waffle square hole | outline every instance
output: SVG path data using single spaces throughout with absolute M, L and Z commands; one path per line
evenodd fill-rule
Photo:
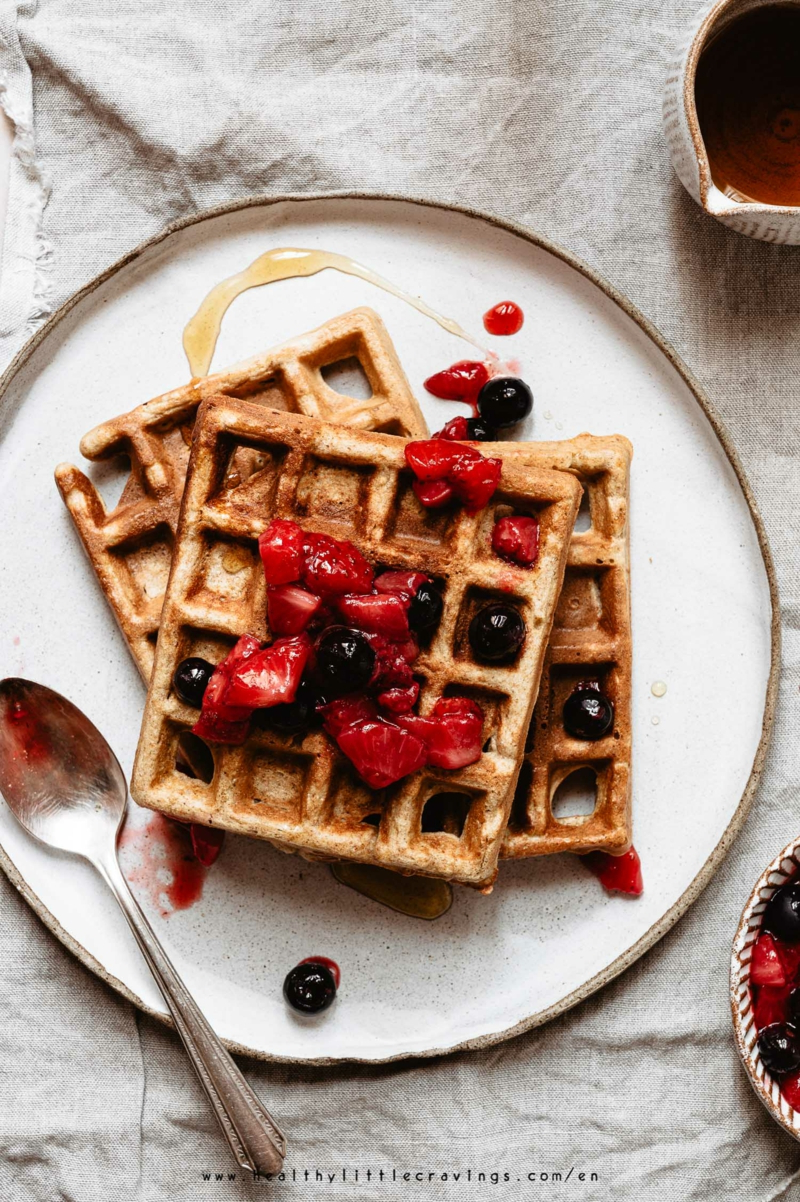
M 173 553 L 173 534 L 168 525 L 162 524 L 142 538 L 114 548 L 113 553 L 125 566 L 131 591 L 136 608 L 148 600 L 160 608 L 166 588 Z
M 217 634 L 211 631 L 204 631 L 190 627 L 184 627 L 181 632 L 181 636 L 177 658 L 178 662 L 191 657 L 201 658 L 215 665 L 221 662 L 227 655 L 235 644 L 235 638 Z M 176 697 L 176 702 L 180 703 Z
M 276 372 L 259 379 L 252 379 L 232 387 L 220 388 L 221 393 L 275 410 L 287 412 L 299 412 L 299 407 L 294 393 L 287 383 L 282 373 Z
M 349 356 L 324 365 L 320 369 L 320 373 L 327 387 L 338 394 L 356 400 L 369 400 L 373 395 L 373 390 L 369 379 L 358 357 L 354 356 Z
M 561 825 L 579 826 L 587 822 L 595 813 L 600 797 L 600 773 L 597 766 L 587 764 L 556 768 L 551 776 L 550 787 L 550 808 L 553 819 Z
M 168 722 L 167 727 L 168 734 L 163 783 L 180 780 L 185 788 L 189 781 L 192 792 L 209 803 L 213 795 L 211 787 L 216 769 L 216 762 L 210 746 L 195 736 L 184 726 L 178 723 Z
M 339 464 L 310 454 L 307 458 L 296 488 L 296 503 L 297 517 L 314 516 L 353 529 L 360 528 L 365 517 L 370 485 L 374 472 L 373 468 Z
M 221 436 L 220 443 L 222 468 L 217 488 L 208 499 L 208 503 L 213 507 L 215 503 L 223 502 L 228 510 L 232 506 L 240 506 L 244 516 L 250 521 L 253 511 L 266 515 L 271 511 L 284 459 L 289 449 L 282 445 L 258 445 L 246 443 L 228 436 Z
M 530 829 L 529 812 L 534 773 L 532 761 L 525 759 L 522 763 L 517 780 L 509 821 L 509 828 L 513 831 L 525 831 Z
M 593 524 L 592 518 L 590 488 L 585 484 L 583 491 L 579 508 L 574 525 L 574 533 L 584 533 L 590 530 Z
M 109 459 L 88 464 L 88 475 L 101 497 L 108 513 L 113 511 L 126 492 L 126 501 L 131 501 L 135 499 L 132 494 L 135 490 L 140 498 L 144 493 L 133 475 L 131 457 L 126 454 L 118 454 Z
M 432 793 L 425 802 L 421 816 L 421 834 L 444 833 L 461 839 L 474 799 L 472 795 L 462 792 L 442 790 Z
M 503 660 L 483 661 L 473 652 L 469 637 L 469 629 L 472 621 L 478 613 L 489 606 L 499 603 L 516 608 L 527 625 L 527 605 L 521 597 L 497 590 L 489 590 L 471 586 L 464 595 L 455 625 L 454 644 L 454 657 L 459 660 L 467 660 L 478 663 L 485 663 L 493 669 L 500 668 L 513 667 L 519 656 L 519 652 Z
M 601 691 L 614 702 L 616 691 L 613 676 L 613 665 L 606 663 L 590 663 L 585 665 L 576 664 L 562 665 L 555 665 L 551 668 L 548 694 L 543 698 L 540 690 L 540 702 L 537 706 L 534 716 L 534 720 L 538 719 L 538 725 L 544 731 L 552 724 L 554 731 L 561 738 L 569 738 L 563 727 L 563 709 L 567 700 L 579 683 L 584 682 L 597 683 Z M 618 732 L 611 731 L 611 735 L 618 737 Z
M 567 567 L 562 588 L 557 607 L 554 622 L 555 626 L 564 629 L 599 629 L 603 627 L 605 593 L 607 592 L 606 570 L 602 568 L 589 568 Z
M 256 611 L 263 598 L 264 582 L 256 540 L 233 540 L 208 531 L 204 537 L 204 549 L 201 568 L 196 581 L 190 589 L 187 597 L 194 602 L 241 611 L 243 623 L 248 623 L 251 610 Z
M 244 795 L 233 807 L 232 812 L 238 815 L 251 817 L 257 822 L 265 818 L 289 824 L 299 823 L 302 817 L 303 806 L 314 757 L 307 754 L 269 747 L 252 751 L 249 761 L 250 777 L 248 787 L 243 791 Z
M 387 525 L 387 536 L 403 540 L 413 540 L 445 547 L 455 527 L 457 515 L 461 509 L 449 506 L 441 509 L 428 509 L 421 505 L 413 491 L 413 474 L 409 471 L 401 471 L 398 475 L 397 488 L 394 502 L 390 507 L 390 516 Z

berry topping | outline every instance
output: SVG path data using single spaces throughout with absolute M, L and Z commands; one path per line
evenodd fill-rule
M 223 697 L 226 704 L 257 709 L 294 701 L 302 675 L 311 653 L 311 643 L 307 635 L 303 634 L 293 638 L 280 638 L 265 649 L 258 652 L 233 670 L 228 689 Z
M 598 740 L 608 735 L 614 725 L 614 707 L 612 702 L 600 689 L 599 683 L 595 681 L 585 681 L 578 684 L 565 702 L 563 710 L 563 720 L 565 729 L 572 737 L 586 741 Z
M 765 1027 L 778 1023 L 783 1023 L 789 1021 L 790 1017 L 789 1003 L 790 995 L 787 988 L 774 988 L 767 986 L 755 989 L 755 997 L 753 1005 L 756 1030 L 760 1031 Z
M 515 334 L 521 329 L 524 322 L 524 314 L 521 308 L 513 301 L 503 301 L 494 306 L 483 315 L 483 321 L 484 327 L 489 334 L 497 336 L 506 336 Z
M 499 459 L 486 458 L 472 446 L 436 438 L 429 440 L 407 443 L 405 451 L 406 460 L 417 478 L 414 488 L 415 493 L 424 505 L 431 507 L 446 503 L 448 496 L 435 490 L 420 487 L 420 482 L 426 485 L 432 481 L 446 483 L 470 512 L 476 512 L 485 506 L 498 486 L 503 464 Z
M 785 969 L 779 955 L 773 935 L 764 932 L 757 940 L 753 948 L 751 962 L 750 979 L 753 985 L 780 988 L 787 984 Z
M 173 687 L 180 700 L 185 704 L 196 708 L 200 708 L 207 687 L 215 670 L 215 666 L 203 658 L 195 657 L 189 657 L 181 662 L 176 669 L 173 678 Z
M 427 763 L 431 766 L 453 770 L 464 767 L 477 761 L 482 753 L 483 712 L 478 704 L 465 698 L 441 698 L 437 702 L 430 717 L 424 718 L 411 714 L 397 718 L 398 724 L 415 734 L 427 747 Z
M 453 441 L 496 441 L 496 431 L 480 418 L 469 418 L 458 416 L 449 421 L 433 437 Z
M 491 545 L 495 554 L 508 561 L 523 566 L 529 567 L 535 564 L 538 557 L 539 545 L 539 523 L 537 519 L 529 516 L 514 515 L 500 518 L 493 527 Z
M 783 1078 L 780 1086 L 782 1094 L 790 1106 L 796 1110 L 800 1110 L 800 1072 L 795 1072 Z
M 297 585 L 287 584 L 268 588 L 267 607 L 267 615 L 270 628 L 274 635 L 290 636 L 302 633 L 322 606 L 322 602 L 320 598 Z
M 413 681 L 404 687 L 395 686 L 379 694 L 377 699 L 379 706 L 393 714 L 405 714 L 411 711 L 418 699 L 419 693 L 419 683 Z
M 267 585 L 277 586 L 299 580 L 302 566 L 302 558 L 303 530 L 295 523 L 289 520 L 273 519 L 259 538 L 259 550 L 264 568 Z
M 479 416 L 495 428 L 502 429 L 515 425 L 529 415 L 533 406 L 533 398 L 530 388 L 521 380 L 514 377 L 495 377 L 487 382 L 480 391 L 477 402 Z
M 467 432 L 466 436 L 468 440 L 477 441 L 497 441 L 497 431 L 485 420 L 481 417 L 467 419 Z
M 764 1066 L 771 1074 L 778 1075 L 793 1073 L 800 1069 L 800 1045 L 794 1028 L 787 1024 L 776 1023 L 764 1028 L 758 1036 L 757 1045 Z
M 793 1025 L 800 1028 L 800 987 L 795 987 L 790 990 L 787 1000 L 788 1004 L 788 1016 Z M 762 990 L 760 993 L 767 992 Z
M 294 1010 L 307 1015 L 318 1013 L 328 1008 L 335 999 L 337 990 L 337 981 L 330 967 L 321 960 L 307 960 L 300 963 L 287 974 L 283 986 L 284 998 Z
M 345 729 L 363 722 L 375 720 L 379 716 L 374 702 L 362 693 L 336 699 L 322 706 L 320 710 L 326 732 L 335 738 Z
M 381 692 L 394 687 L 405 687 L 411 684 L 413 677 L 410 665 L 416 659 L 419 649 L 415 639 L 411 635 L 402 642 L 390 641 L 382 635 L 366 632 L 365 636 L 376 655 L 376 666 L 374 678 L 371 683 Z
M 205 867 L 210 867 L 216 860 L 223 846 L 225 835 L 224 831 L 194 823 L 190 824 L 190 834 L 193 851 L 199 862 Z
M 424 388 L 433 395 L 441 399 L 458 400 L 473 404 L 480 390 L 489 378 L 489 370 L 484 362 L 476 361 L 459 361 L 448 368 L 433 375 L 424 381 Z
M 443 608 L 442 595 L 431 581 L 425 580 L 417 589 L 410 603 L 408 611 L 408 622 L 411 629 L 418 634 L 427 634 L 438 626 Z
M 379 718 L 372 721 L 366 721 L 346 728 L 337 737 L 337 744 L 345 755 L 350 759 L 360 776 L 373 788 L 383 788 L 422 768 L 427 761 L 427 749 L 425 743 L 413 734 L 397 725 Z
M 405 459 L 419 481 L 425 482 L 442 480 L 449 477 L 450 473 L 459 461 L 480 458 L 479 453 L 472 448 L 465 447 L 442 439 L 432 439 L 410 442 L 405 446 Z
M 598 851 L 579 856 L 586 866 L 601 882 L 604 888 L 610 892 L 618 892 L 638 897 L 643 891 L 643 880 L 640 860 L 635 848 L 631 847 L 627 852 L 617 856 Z
M 260 710 L 257 716 L 260 724 L 282 733 L 294 734 L 321 724 L 321 718 L 317 711 L 317 707 L 324 704 L 324 700 L 307 678 L 303 678 L 298 687 L 294 701 L 280 704 Z
M 525 624 L 518 610 L 513 606 L 501 603 L 486 606 L 475 614 L 469 626 L 469 639 L 473 652 L 479 659 L 490 662 L 509 659 L 518 653 L 524 642 L 526 634 Z
M 409 621 L 406 605 L 399 596 L 388 594 L 342 596 L 337 603 L 337 608 L 348 624 L 363 630 L 381 633 L 391 639 L 405 639 L 409 633 Z
M 228 703 L 226 696 L 233 673 L 261 650 L 261 642 L 252 635 L 243 635 L 226 658 L 217 665 L 204 693 L 200 718 L 192 729 L 194 734 L 211 742 L 238 744 L 243 743 L 247 735 L 252 707 L 236 707 Z
M 414 480 L 412 486 L 413 491 L 417 498 L 424 507 L 434 509 L 441 508 L 449 503 L 455 495 L 452 487 L 445 481 L 424 481 Z
M 452 469 L 447 479 L 458 499 L 462 502 L 469 513 L 475 513 L 484 508 L 494 493 L 499 483 L 502 470 L 502 461 L 494 458 L 485 458 L 478 452 L 473 452 L 479 458 L 467 460 L 462 459 Z
M 351 542 L 335 539 L 324 534 L 304 532 L 303 537 L 303 561 L 301 577 L 306 588 L 324 598 L 351 593 L 367 593 L 372 589 L 373 572 L 370 565 L 358 549 Z
M 409 601 L 413 598 L 422 584 L 430 583 L 430 578 L 421 572 L 399 570 L 397 571 L 386 571 L 382 573 L 375 579 L 374 586 L 377 592 L 382 593 L 395 594 L 405 601 Z
M 318 641 L 316 651 L 316 665 L 323 687 L 331 694 L 339 695 L 363 689 L 370 681 L 376 668 L 376 653 L 365 634 L 360 631 L 339 626 L 327 628 Z
M 800 880 L 794 880 L 779 888 L 768 903 L 763 915 L 763 928 L 787 943 L 800 943 Z

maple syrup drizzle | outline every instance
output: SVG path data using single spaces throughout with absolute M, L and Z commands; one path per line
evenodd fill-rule
M 399 298 L 455 336 L 463 339 L 484 351 L 483 345 L 453 320 L 442 315 L 419 299 L 399 288 L 371 269 L 343 255 L 328 251 L 297 248 L 275 248 L 264 253 L 244 270 L 225 279 L 210 291 L 184 329 L 183 344 L 193 379 L 208 374 L 225 313 L 233 301 L 242 293 L 252 288 L 291 278 L 308 277 L 329 269 L 360 278 Z
M 444 880 L 416 876 L 406 877 L 374 865 L 342 861 L 331 865 L 332 874 L 337 881 L 386 907 L 409 916 L 430 921 L 442 916 L 451 908 L 453 897 L 452 886 Z

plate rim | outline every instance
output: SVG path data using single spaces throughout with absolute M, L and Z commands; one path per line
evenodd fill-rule
M 409 1059 L 425 1059 L 493 1047 L 559 1017 L 613 981 L 655 945 L 680 919 L 705 889 L 744 824 L 762 773 L 774 722 L 780 674 L 781 618 L 776 570 L 765 527 L 753 491 L 728 430 L 702 386 L 671 344 L 628 297 L 575 254 L 553 240 L 517 222 L 495 216 L 470 206 L 439 202 L 420 196 L 386 192 L 348 190 L 300 193 L 256 194 L 236 199 L 178 218 L 121 256 L 68 297 L 18 350 L 0 377 L 0 405 L 12 381 L 42 343 L 71 310 L 129 264 L 174 235 L 203 222 L 252 208 L 336 200 L 374 201 L 406 204 L 463 215 L 518 237 L 554 256 L 583 276 L 631 318 L 676 370 L 709 422 L 735 474 L 750 513 L 768 581 L 771 611 L 770 661 L 760 739 L 745 789 L 734 813 L 711 853 L 679 898 L 630 948 L 583 984 L 552 1005 L 503 1030 L 467 1039 L 451 1046 L 395 1053 L 387 1057 L 328 1056 L 311 1058 L 279 1055 L 223 1039 L 229 1051 L 262 1061 L 320 1067 L 345 1064 L 383 1065 Z M 150 1007 L 74 938 L 34 892 L 0 843 L 0 868 L 51 933 L 88 969 L 145 1014 L 174 1029 L 172 1017 Z

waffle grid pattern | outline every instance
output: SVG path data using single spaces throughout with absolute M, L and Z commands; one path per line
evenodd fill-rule
M 399 439 L 362 433 L 221 398 L 205 403 L 197 426 L 171 577 L 131 789 L 137 802 L 177 817 L 268 839 L 279 847 L 315 858 L 357 860 L 404 872 L 437 876 L 486 889 L 491 888 L 539 680 L 581 491 L 578 481 L 567 473 L 531 467 L 502 444 L 496 450 L 504 465 L 500 488 L 488 507 L 475 516 L 458 511 L 425 511 L 415 499 Z M 257 729 L 243 747 L 213 747 L 214 775 L 208 784 L 176 769 L 176 752 L 198 715 L 175 697 L 170 685 L 176 665 L 189 654 L 217 661 L 243 632 L 265 635 L 265 590 L 256 541 L 271 517 L 290 517 L 309 529 L 352 540 L 374 565 L 423 569 L 441 582 L 445 607 L 438 631 L 414 664 L 422 683 L 419 713 L 428 713 L 439 696 L 454 693 L 476 698 L 485 710 L 485 751 L 478 763 L 454 773 L 426 769 L 377 794 L 363 785 L 329 738 L 319 731 L 294 739 Z M 476 608 L 499 597 L 516 602 L 529 631 L 521 654 L 512 666 L 486 666 L 473 661 L 466 634 Z M 514 509 L 538 514 L 542 535 L 539 561 L 533 571 L 509 566 L 490 552 L 490 532 L 497 515 Z M 258 469 L 241 481 L 234 466 L 243 449 L 257 456 Z M 430 812 L 444 815 L 431 830 Z

